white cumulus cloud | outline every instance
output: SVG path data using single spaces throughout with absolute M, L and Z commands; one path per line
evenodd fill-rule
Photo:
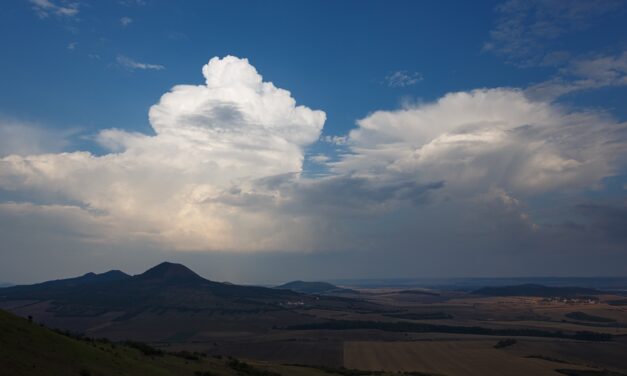
M 176 86 L 150 109 L 149 117 L 156 135 L 151 136 L 112 129 L 101 131 L 97 140 L 112 151 L 109 155 L 95 156 L 87 152 L 30 155 L 26 156 L 11 155 L 0 160 L 0 188 L 7 190 L 27 190 L 36 194 L 52 190 L 61 193 L 66 201 L 75 202 L 81 210 L 101 219 L 126 226 L 126 231 L 143 237 L 153 236 L 175 247 L 187 249 L 254 249 L 274 245 L 252 240 L 262 228 L 270 235 L 275 224 L 262 215 L 210 203 L 212 198 L 235 183 L 244 184 L 251 180 L 273 175 L 300 172 L 303 161 L 303 147 L 317 140 L 325 120 L 325 114 L 296 104 L 289 92 L 264 81 L 248 60 L 228 56 L 224 58 L 213 58 L 202 68 L 206 84 Z
M 529 100 L 520 90 L 506 89 L 492 89 L 447 94 L 436 102 L 394 111 L 378 111 L 358 121 L 358 128 L 350 132 L 348 142 L 351 151 L 341 160 L 331 164 L 336 173 L 354 173 L 364 176 L 387 176 L 391 178 L 410 176 L 421 181 L 445 181 L 448 188 L 455 187 L 466 192 L 486 191 L 491 187 L 497 187 L 523 194 L 541 193 L 556 190 L 578 189 L 589 186 L 603 178 L 615 174 L 627 149 L 627 124 L 616 122 L 603 114 L 591 112 L 571 112 L 549 103 Z

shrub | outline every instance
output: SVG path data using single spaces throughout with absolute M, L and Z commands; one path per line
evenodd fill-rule
M 201 353 L 194 352 L 194 353 L 187 351 L 181 351 L 177 352 L 171 353 L 173 355 L 188 360 L 199 360 L 202 355 Z
M 270 371 L 256 368 L 252 366 L 245 362 L 240 361 L 236 359 L 232 359 L 227 362 L 227 366 L 232 369 L 236 371 L 238 375 L 245 376 L 280 376 L 280 374 L 275 372 Z
M 141 342 L 129 341 L 127 341 L 123 343 L 128 346 L 136 349 L 143 353 L 144 355 L 149 356 L 163 356 L 164 352 L 149 345 Z

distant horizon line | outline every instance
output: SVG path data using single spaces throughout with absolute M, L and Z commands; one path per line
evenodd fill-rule
M 599 275 L 591 276 L 579 276 L 575 275 L 561 276 L 552 275 L 532 276 L 482 276 L 428 277 L 410 277 L 406 276 L 400 277 L 339 277 L 307 278 L 289 278 L 280 280 L 251 282 L 235 282 L 227 280 L 214 280 L 197 273 L 200 277 L 217 282 L 230 283 L 246 285 L 273 286 L 294 281 L 315 282 L 348 283 L 402 282 L 432 281 L 467 282 L 474 280 L 539 280 L 543 279 L 564 280 L 572 279 L 589 280 L 614 280 L 627 279 L 627 275 L 613 275 L 603 276 Z M 61 280 L 81 277 L 91 273 L 98 274 L 102 274 L 114 271 L 119 271 L 132 277 L 144 273 L 130 274 L 118 268 L 114 268 L 101 272 L 88 271 L 79 275 L 68 276 L 31 282 L 15 282 L 0 280 L 0 287 L 16 286 L 42 283 L 50 281 Z M 181 265 L 193 271 L 193 270 L 184 264 L 170 261 L 164 261 L 144 270 L 144 272 L 164 263 L 176 264 Z

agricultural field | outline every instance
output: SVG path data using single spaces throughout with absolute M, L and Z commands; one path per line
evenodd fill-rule
M 388 342 L 374 342 L 370 341 L 348 342 L 344 343 L 344 367 L 373 371 L 382 370 L 396 372 L 422 372 L 427 374 L 477 376 L 500 376 L 504 375 L 519 376 L 535 375 L 540 376 L 560 375 L 554 370 L 559 369 L 595 370 L 594 368 L 576 364 L 568 364 L 558 361 L 529 357 L 503 349 L 494 348 L 495 340 L 488 341 L 484 340 L 449 340 L 439 341 Z

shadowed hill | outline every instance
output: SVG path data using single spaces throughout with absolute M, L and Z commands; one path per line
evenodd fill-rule
M 132 277 L 127 274 L 118 270 L 110 270 L 110 271 L 98 274 L 90 272 L 78 277 L 48 281 L 30 285 L 15 285 L 10 287 L 14 289 L 20 289 L 24 290 L 29 289 L 34 290 L 38 289 L 59 288 L 64 288 L 89 284 L 124 280 Z
M 473 292 L 472 294 L 490 296 L 522 296 L 545 297 L 571 297 L 597 295 L 603 292 L 593 289 L 577 287 L 553 287 L 535 284 L 523 284 L 522 285 L 495 287 L 484 287 Z
M 181 264 L 166 262 L 164 262 L 156 266 L 139 275 L 135 276 L 135 280 L 150 281 L 166 281 L 170 283 L 178 282 L 197 283 L 202 283 L 207 281 L 185 266 Z
M 149 308 L 204 309 L 259 309 L 259 305 L 265 305 L 295 298 L 299 295 L 291 291 L 257 287 L 241 286 L 216 282 L 205 279 L 181 264 L 164 262 L 141 274 L 130 277 L 120 272 L 110 272 L 98 275 L 91 273 L 77 278 L 47 282 L 35 285 L 10 287 L 0 291 L 0 300 L 29 300 L 52 301 L 52 311 L 68 315 L 92 315 L 110 311 L 136 311 Z
M 121 318 L 130 317 L 147 310 L 156 311 L 172 310 L 181 311 L 206 311 L 228 313 L 258 312 L 284 309 L 291 306 L 341 306 L 359 304 L 372 306 L 370 304 L 337 297 L 324 297 L 324 299 L 286 289 L 276 289 L 254 286 L 243 286 L 207 280 L 181 264 L 164 262 L 140 274 L 131 277 L 121 272 L 110 272 L 98 275 L 88 273 L 81 277 L 65 280 L 54 281 L 28 286 L 16 286 L 0 290 L 0 301 L 45 301 L 50 302 L 47 312 L 60 316 L 97 316 L 107 312 L 126 312 Z
M 90 272 L 78 277 L 54 280 L 30 285 L 18 285 L 6 287 L 0 290 L 0 300 L 11 300 L 12 298 L 25 299 L 50 299 L 57 295 L 69 290 L 76 288 L 99 284 L 106 284 L 126 280 L 132 277 L 118 270 L 112 270 L 107 272 L 99 274 Z

